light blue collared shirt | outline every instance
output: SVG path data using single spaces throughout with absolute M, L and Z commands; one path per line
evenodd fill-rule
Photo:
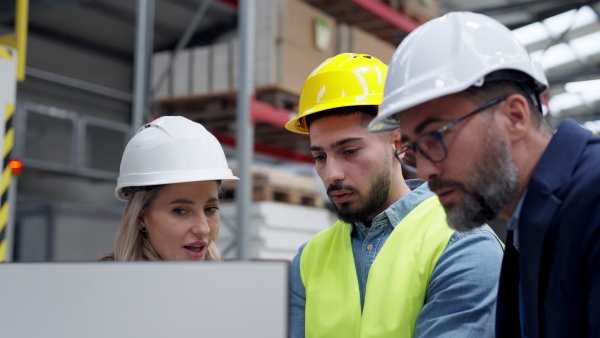
M 516 250 L 519 251 L 519 220 L 520 214 L 526 193 L 526 190 L 521 197 L 514 211 L 512 216 L 509 221 L 508 230 L 512 230 L 513 232 L 513 243 L 512 243 Z
M 468 232 L 456 232 L 452 235 L 431 276 L 424 304 L 416 323 L 415 337 L 494 337 L 497 288 L 503 252 L 502 244 L 490 227 L 482 226 Z M 354 225 L 351 235 L 352 246 L 362 305 L 364 301 L 367 280 L 370 269 L 378 253 L 397 224 L 421 202 L 434 195 L 424 183 L 375 217 L 369 229 L 360 223 Z M 305 336 L 305 314 L 306 292 L 300 276 L 300 261 L 304 244 L 293 260 L 290 271 L 289 336 L 295 338 Z

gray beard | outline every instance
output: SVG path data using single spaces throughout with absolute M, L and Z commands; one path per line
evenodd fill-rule
M 468 189 L 461 183 L 449 180 L 441 181 L 432 181 L 429 188 L 434 190 L 444 187 L 454 187 L 463 190 L 464 196 L 461 206 L 444 206 L 447 216 L 447 222 L 451 228 L 460 231 L 469 231 L 495 218 L 499 213 L 515 196 L 517 181 L 517 169 L 512 161 L 505 142 L 501 138 L 493 139 L 493 130 L 489 129 L 485 142 L 488 146 L 483 157 L 479 159 L 474 170 L 471 174 L 472 178 Z

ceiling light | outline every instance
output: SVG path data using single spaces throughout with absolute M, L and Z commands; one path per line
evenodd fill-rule
M 592 91 L 596 91 L 600 94 L 600 79 L 596 79 L 598 80 L 593 80 L 573 82 L 566 83 L 564 87 L 567 92 L 571 93 L 575 93 Z
M 572 93 L 562 93 L 553 96 L 549 99 L 548 106 L 549 106 L 551 115 L 556 116 L 562 111 L 571 109 L 578 106 L 583 105 L 583 101 L 580 95 Z
M 574 15 L 576 14 L 576 10 L 571 10 L 543 20 L 544 25 L 548 30 L 553 38 L 558 38 L 565 32 L 569 29 L 574 22 Z
M 513 30 L 512 32 L 521 43 L 526 46 L 548 39 L 550 36 L 547 29 L 541 22 L 536 22 L 529 25 Z
M 569 43 L 570 45 L 577 54 L 578 55 L 587 58 L 593 55 L 600 53 L 600 43 L 597 42 L 600 41 L 600 31 L 583 36 L 573 39 Z
M 572 48 L 568 44 L 564 43 L 560 43 L 549 48 L 544 52 L 541 60 L 542 66 L 545 70 L 566 64 L 577 60 L 577 57 Z

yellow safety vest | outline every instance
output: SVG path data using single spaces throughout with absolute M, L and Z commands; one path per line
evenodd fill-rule
M 341 337 L 345 338 L 386 337 L 413 337 L 417 318 L 423 306 L 430 277 L 439 257 L 442 253 L 454 231 L 448 227 L 445 212 L 436 195 L 422 202 L 403 219 L 392 232 L 377 256 L 369 272 L 364 304 L 364 308 L 361 315 L 360 295 L 350 236 L 352 225 L 338 220 L 331 228 L 320 232 L 307 244 L 301 255 L 300 269 L 302 281 L 306 291 L 305 326 L 306 337 Z

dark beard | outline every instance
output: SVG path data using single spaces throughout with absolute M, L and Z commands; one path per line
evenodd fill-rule
M 432 190 L 451 187 L 464 191 L 464 196 L 461 206 L 451 205 L 444 206 L 447 214 L 447 221 L 450 227 L 459 231 L 469 231 L 495 218 L 499 213 L 513 198 L 516 190 L 517 176 L 517 168 L 512 162 L 506 143 L 501 138 L 493 139 L 493 131 L 489 131 L 485 141 L 489 145 L 496 144 L 485 151 L 487 155 L 479 159 L 474 170 L 471 174 L 472 178 L 469 189 L 459 182 L 452 180 L 437 180 L 430 182 L 429 187 Z
M 352 208 L 350 202 L 347 202 L 339 204 L 333 203 L 334 206 L 339 219 L 347 223 L 353 224 L 359 222 L 365 222 L 376 212 L 381 208 L 388 198 L 391 180 L 390 176 L 389 166 L 386 161 L 383 165 L 388 165 L 388 167 L 380 171 L 378 175 L 373 176 L 371 180 L 371 188 L 365 196 L 365 203 L 364 205 Z M 344 189 L 351 191 L 360 196 L 362 196 L 358 190 L 352 186 L 347 186 L 337 182 L 330 185 L 327 190 L 328 196 L 331 191 Z

